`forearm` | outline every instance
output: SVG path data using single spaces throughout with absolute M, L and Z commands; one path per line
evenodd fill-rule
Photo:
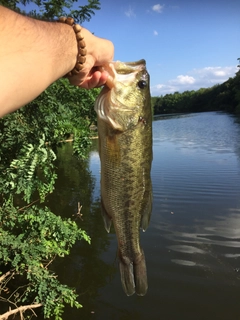
M 51 23 L 32 19 L 18 14 L 5 8 L 0 6 L 0 116 L 12 111 L 29 102 L 39 95 L 43 91 L 53 82 L 63 76 L 74 68 L 76 62 L 77 52 L 77 44 L 75 34 L 72 28 L 66 24 L 58 23 Z

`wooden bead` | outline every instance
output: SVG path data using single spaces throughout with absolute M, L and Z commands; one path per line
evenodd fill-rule
M 82 64 L 85 63 L 86 59 L 86 56 L 80 56 L 82 55 L 78 56 L 78 62 Z
M 66 17 L 60 17 L 59 20 L 59 22 L 65 23 L 66 19 Z
M 77 63 L 75 67 L 75 69 L 79 71 L 83 69 L 83 64 L 81 63 Z
M 76 32 L 76 37 L 78 41 L 83 39 L 83 37 L 81 33 L 79 31 L 77 34 Z
M 73 28 L 75 32 L 75 33 L 79 33 L 81 30 L 82 29 L 80 25 L 76 24 L 73 26 Z
M 70 17 L 68 17 L 67 19 L 66 17 L 65 23 L 66 23 L 71 26 L 74 24 L 74 19 Z
M 84 48 L 79 48 L 79 53 L 83 56 L 85 56 L 87 54 L 87 50 Z
M 86 44 L 84 40 L 82 40 L 78 42 L 78 46 L 81 48 L 85 48 L 86 46 Z
M 73 74 L 71 75 L 75 75 L 79 74 L 79 71 L 74 68 L 71 72 Z
M 84 38 L 81 33 L 82 28 L 81 27 L 80 25 L 76 24 L 75 23 L 73 18 L 69 17 L 60 17 L 59 20 L 59 22 L 65 23 L 71 26 L 73 29 L 75 33 L 77 42 L 78 44 L 78 50 L 77 61 L 75 66 L 74 69 L 69 72 L 66 76 L 67 77 L 71 77 L 71 76 L 79 74 L 79 72 L 83 69 L 85 61 L 86 61 L 86 53 L 87 55 L 86 44 L 84 40 L 83 41 Z

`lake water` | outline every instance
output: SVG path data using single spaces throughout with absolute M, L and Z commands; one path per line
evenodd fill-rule
M 75 288 L 79 294 L 79 302 L 83 304 L 83 308 L 78 310 L 67 308 L 64 316 L 65 320 L 89 319 L 142 320 L 146 319 L 179 320 L 197 319 L 202 320 L 240 320 L 240 140 L 240 118 L 222 113 L 211 112 L 205 113 L 169 116 L 156 118 L 153 124 L 153 155 L 152 177 L 154 201 L 150 225 L 145 233 L 141 232 L 141 243 L 145 253 L 148 272 L 149 290 L 145 297 L 132 296 L 127 298 L 122 289 L 116 256 L 117 245 L 114 229 L 108 235 L 104 228 L 100 212 L 100 166 L 97 148 L 97 141 L 95 141 L 88 161 L 80 162 L 71 155 L 71 146 L 67 145 L 61 150 L 58 164 L 59 174 L 56 190 L 49 200 L 49 204 L 53 211 L 65 217 L 74 217 L 78 201 L 83 205 L 81 218 L 76 218 L 79 226 L 86 230 L 93 240 L 90 246 L 82 241 L 75 245 L 70 256 L 56 261 L 54 268 L 62 281 Z

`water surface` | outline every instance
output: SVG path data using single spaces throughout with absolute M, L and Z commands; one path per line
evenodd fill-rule
M 154 200 L 150 225 L 145 233 L 141 232 L 141 242 L 145 253 L 148 271 L 149 289 L 147 295 L 143 297 L 134 296 L 126 297 L 122 289 L 116 256 L 117 243 L 113 229 L 108 235 L 103 226 L 100 211 L 100 166 L 96 141 L 93 147 L 88 161 L 80 162 L 71 155 L 72 150 L 70 144 L 60 150 L 59 167 L 59 176 L 56 191 L 48 201 L 54 212 L 58 212 L 61 216 L 75 218 L 78 201 L 82 203 L 82 219 L 76 218 L 79 225 L 88 232 L 92 239 L 92 246 L 81 242 L 75 245 L 69 257 L 57 261 L 54 267 L 61 280 L 77 289 L 83 308 L 79 310 L 67 308 L 64 320 L 88 319 L 141 320 L 147 319 L 178 320 L 196 319 L 227 320 L 240 320 L 240 135 L 240 118 L 222 113 L 205 113 L 159 117 L 153 122 L 153 155 L 152 177 Z

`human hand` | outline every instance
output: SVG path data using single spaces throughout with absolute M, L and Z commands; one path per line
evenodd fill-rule
M 84 37 L 85 42 L 87 51 L 86 60 L 81 71 L 77 75 L 73 75 L 68 78 L 71 84 L 87 89 L 91 89 L 97 87 L 99 87 L 105 84 L 107 80 L 109 75 L 107 71 L 106 71 L 101 68 L 104 64 L 113 60 L 114 51 L 114 47 L 112 42 L 108 40 L 97 37 L 90 32 L 86 29 L 82 27 L 82 33 Z

